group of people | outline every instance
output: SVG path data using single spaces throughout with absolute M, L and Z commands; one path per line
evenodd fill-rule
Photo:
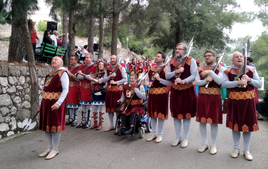
M 227 88 L 228 92 L 226 126 L 232 130 L 234 145 L 234 149 L 230 157 L 237 158 L 240 153 L 240 136 L 243 132 L 244 148 L 243 154 L 247 160 L 254 160 L 249 150 L 251 137 L 251 132 L 259 130 L 256 113 L 255 94 L 255 88 L 262 87 L 255 67 L 247 66 L 244 70 L 244 58 L 242 54 L 238 52 L 234 53 L 232 59 L 232 65 L 226 69 L 215 63 L 216 59 L 216 53 L 212 50 L 205 51 L 204 55 L 205 65 L 198 67 L 194 58 L 186 55 L 187 47 L 183 42 L 176 45 L 175 57 L 165 64 L 166 57 L 162 52 L 158 52 L 155 58 L 155 65 L 148 65 L 145 70 L 148 74 L 145 79 L 145 85 L 148 89 L 148 97 L 142 84 L 138 83 L 139 67 L 135 66 L 135 60 L 132 60 L 132 64 L 118 65 L 116 55 L 111 56 L 109 65 L 106 64 L 99 58 L 96 65 L 92 62 L 93 56 L 91 53 L 86 53 L 84 64 L 79 65 L 77 56 L 70 57 L 70 66 L 66 69 L 62 68 L 62 60 L 58 57 L 53 58 L 51 64 L 54 71 L 47 75 L 43 92 L 43 98 L 41 102 L 39 129 L 45 131 L 49 142 L 49 146 L 47 150 L 38 156 L 48 159 L 55 157 L 58 153 L 58 145 L 60 138 L 60 134 L 65 128 L 64 111 L 65 103 L 64 98 L 67 97 L 67 107 L 69 114 L 69 118 L 66 125 L 76 126 L 78 128 L 87 128 L 99 130 L 102 128 L 104 111 L 108 114 L 110 125 L 105 131 L 115 130 L 114 115 L 116 113 L 117 103 L 126 101 L 129 105 L 125 111 L 119 113 L 121 120 L 121 130 L 115 133 L 119 135 L 126 134 L 133 134 L 134 130 L 136 116 L 145 112 L 141 104 L 144 100 L 148 100 L 147 107 L 147 116 L 151 118 L 152 135 L 146 139 L 149 142 L 154 140 L 158 143 L 162 141 L 164 123 L 168 118 L 169 109 L 174 122 L 176 139 L 170 144 L 175 147 L 180 144 L 182 148 L 186 148 L 189 143 L 188 139 L 191 123 L 191 118 L 196 117 L 196 121 L 200 123 L 200 132 L 202 141 L 202 145 L 198 148 L 198 152 L 203 153 L 209 148 L 212 155 L 216 154 L 218 150 L 216 143 L 218 132 L 218 124 L 222 124 L 223 118 L 222 106 L 221 87 Z M 208 143 L 207 134 L 207 124 L 211 125 L 211 144 Z M 77 118 L 79 105 L 82 109 L 82 119 L 80 125 Z M 198 97 L 196 96 L 195 86 L 199 86 Z M 94 124 L 91 126 L 91 116 L 94 120 Z M 146 67 L 139 65 L 144 69 Z M 127 81 L 129 75 L 129 83 Z M 168 103 L 170 99 L 170 107 Z
M 45 30 L 44 33 L 43 38 L 43 42 L 46 43 L 56 46 L 57 46 L 61 47 L 62 43 L 62 39 L 64 35 L 65 37 L 65 34 L 59 34 L 55 29 L 52 34 L 50 34 L 50 30 Z

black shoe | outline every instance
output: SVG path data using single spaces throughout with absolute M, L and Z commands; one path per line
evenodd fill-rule
M 85 125 L 82 123 L 81 123 L 77 126 L 75 127 L 77 128 L 81 128 Z
M 75 120 L 74 120 L 71 125 L 73 127 L 77 125 L 77 121 Z
M 124 133 L 126 129 L 125 128 L 121 128 L 120 132 L 119 130 L 118 132 L 118 136 L 124 135 Z
M 82 128 L 85 129 L 90 127 L 91 125 L 91 121 L 87 121 L 83 126 Z
M 128 135 L 133 134 L 134 128 L 135 127 L 131 127 L 131 128 L 123 133 L 126 135 Z
M 65 124 L 66 125 L 71 125 L 72 123 L 73 122 L 68 120 Z

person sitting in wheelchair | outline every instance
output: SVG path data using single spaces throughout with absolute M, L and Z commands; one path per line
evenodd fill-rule
M 118 133 L 118 135 L 132 135 L 134 134 L 135 120 L 137 115 L 145 113 L 144 112 L 144 107 L 141 105 L 146 98 L 145 90 L 143 86 L 144 85 L 138 85 L 137 80 L 138 82 L 137 75 L 135 74 L 131 74 L 129 77 L 129 83 L 125 85 L 124 86 L 123 92 L 121 98 L 116 102 L 121 102 L 126 101 L 126 110 L 125 108 L 123 112 L 120 112 L 121 125 L 121 129 Z M 128 128 L 127 123 L 127 116 L 130 116 L 130 120 L 129 125 L 130 123 L 130 127 L 127 131 L 126 129 Z

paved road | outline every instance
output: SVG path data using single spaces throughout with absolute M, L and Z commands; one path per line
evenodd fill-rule
M 238 168 L 268 168 L 268 150 L 267 146 L 268 140 L 268 121 L 259 121 L 260 131 L 253 133 L 251 144 L 251 153 L 253 154 L 254 160 L 250 162 L 245 160 L 241 154 L 237 159 L 230 158 L 230 153 L 233 149 L 233 144 L 231 130 L 225 127 L 225 125 L 220 125 L 219 130 L 219 134 L 217 142 L 218 152 L 216 155 L 210 155 L 208 150 L 204 153 L 198 153 L 197 149 L 201 144 L 201 137 L 199 131 L 198 124 L 193 118 L 190 131 L 189 140 L 189 146 L 183 149 L 179 146 L 175 147 L 171 147 L 171 143 L 175 137 L 173 119 L 171 117 L 165 122 L 163 139 L 162 143 L 146 142 L 146 138 L 150 134 L 146 134 L 145 138 L 141 139 L 137 135 L 134 137 L 122 137 L 114 136 L 112 132 L 108 132 L 85 129 L 78 129 L 67 126 L 65 131 L 62 134 L 61 142 L 59 147 L 60 153 L 57 157 L 51 160 L 46 160 L 43 158 L 38 158 L 38 154 L 42 152 L 46 149 L 47 142 L 43 131 L 36 131 L 21 135 L 11 139 L 4 139 L 0 140 L 0 169 L 16 169 L 20 168 L 31 169 L 63 169 L 76 168 L 83 169 L 87 168 L 92 169 L 109 169 L 149 168 L 164 169 L 181 168 L 221 168 L 225 169 Z M 106 114 L 104 128 L 108 127 L 108 117 Z M 243 146 L 241 139 L 241 148 Z

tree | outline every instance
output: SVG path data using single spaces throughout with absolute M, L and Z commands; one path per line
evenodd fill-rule
M 75 13 L 76 7 L 78 3 L 78 0 L 68 0 L 70 1 L 69 8 L 69 58 L 73 55 L 75 55 L 75 35 L 76 31 L 75 26 Z
M 66 49 L 67 49 L 67 36 L 68 20 L 68 15 L 67 11 L 63 10 L 62 14 L 63 12 L 62 22 L 63 34 L 66 36 L 63 36 L 62 43 L 62 47 Z M 64 60 L 65 65 L 68 65 L 69 61 L 68 57 L 66 56 L 65 55 Z
M 268 61 L 268 48 L 267 50 L 268 42 L 268 32 L 263 32 L 261 36 L 259 36 L 257 40 L 252 42 L 251 48 L 252 52 L 252 57 L 254 60 L 254 62 L 253 62 L 257 69 L 257 71 L 260 77 L 264 77 L 265 82 L 264 84 L 264 88 L 267 89 L 268 87 L 267 83 L 268 75 L 268 71 L 267 67 Z M 263 98 L 264 96 L 264 91 L 259 91 L 260 96 L 259 97 L 259 98 Z
M 97 16 L 97 10 L 98 10 L 97 6 L 98 2 L 97 4 L 96 0 L 90 0 L 90 2 L 88 4 L 87 17 L 88 15 L 88 51 L 91 53 L 95 52 L 94 51 L 93 46 L 94 48 L 94 33 L 95 19 Z
M 20 14 L 18 10 L 16 10 L 16 1 L 6 1 L 6 6 L 11 6 L 12 10 L 10 11 L 12 20 L 11 21 L 12 28 L 11 29 L 11 34 L 9 46 L 8 57 L 8 61 L 11 62 L 22 62 L 23 58 L 25 54 L 24 50 L 24 46 L 22 36 L 22 32 L 21 28 L 18 24 L 20 20 Z
M 254 4 L 258 6 L 260 10 L 256 15 L 258 19 L 260 19 L 262 22 L 263 26 L 267 26 L 268 24 L 268 0 L 254 0 Z
M 165 50 L 170 49 L 174 49 L 176 44 L 183 41 L 188 43 L 192 37 L 195 37 L 195 43 L 198 47 L 202 47 L 216 49 L 223 49 L 230 40 L 229 36 L 225 32 L 224 34 L 224 29 L 231 29 L 232 25 L 236 22 L 241 22 L 248 21 L 252 18 L 248 18 L 246 13 L 238 13 L 232 10 L 227 10 L 238 6 L 235 0 L 191 0 L 187 1 L 177 0 L 166 1 L 156 0 L 151 0 L 146 10 L 148 13 L 147 21 L 150 22 L 148 33 L 148 37 L 154 37 L 156 38 L 152 41 L 154 45 L 161 46 Z
M 38 96 L 38 89 L 39 89 L 36 69 L 35 64 L 34 54 L 31 41 L 27 18 L 27 15 L 34 11 L 38 9 L 37 5 L 38 1 L 36 0 L 23 0 L 25 1 L 17 0 L 12 0 L 7 3 L 11 3 L 12 22 L 12 35 L 11 39 L 14 39 L 14 37 L 22 39 L 20 40 L 22 41 L 14 40 L 9 42 L 13 44 L 11 46 L 10 44 L 9 55 L 9 61 L 13 59 L 12 53 L 13 54 L 18 48 L 22 48 L 25 49 L 26 55 L 27 53 L 29 72 L 30 72 L 31 88 L 31 114 L 35 113 L 37 110 L 39 97 Z M 23 57 L 19 58 L 15 59 L 21 60 L 22 58 Z M 16 32 L 19 31 L 21 32 Z
M 10 24 L 11 23 L 10 14 L 5 8 L 4 0 L 0 0 L 0 24 L 4 24 L 9 23 Z
M 40 20 L 37 24 L 37 30 L 43 32 L 47 29 L 47 24 L 43 22 Z
M 103 51 L 104 35 L 104 31 L 103 27 L 104 23 L 103 25 L 104 21 L 104 15 L 105 11 L 103 7 L 103 0 L 99 0 L 99 47 L 98 58 L 103 58 Z
M 64 32 L 67 37 L 67 26 L 68 24 L 69 36 L 69 56 L 65 57 L 65 63 L 68 63 L 70 56 L 74 55 L 75 53 L 75 33 L 76 35 L 75 23 L 76 11 L 79 11 L 79 1 L 77 0 L 46 0 L 46 3 L 52 5 L 52 7 L 50 13 L 54 20 L 58 21 L 59 19 L 58 20 L 59 11 L 61 11 L 63 16 L 63 34 Z M 67 49 L 67 39 L 68 38 L 64 39 L 64 45 Z M 69 18 L 69 22 L 67 25 L 67 16 Z
M 111 51 L 111 55 L 117 55 L 117 41 L 118 35 L 119 17 L 120 13 L 124 10 L 130 5 L 131 1 L 132 0 L 123 1 L 125 0 L 113 0 L 112 18 L 113 18 L 112 28 L 112 32 Z M 140 0 L 137 0 L 137 4 L 131 9 L 134 10 L 135 10 L 140 7 Z

